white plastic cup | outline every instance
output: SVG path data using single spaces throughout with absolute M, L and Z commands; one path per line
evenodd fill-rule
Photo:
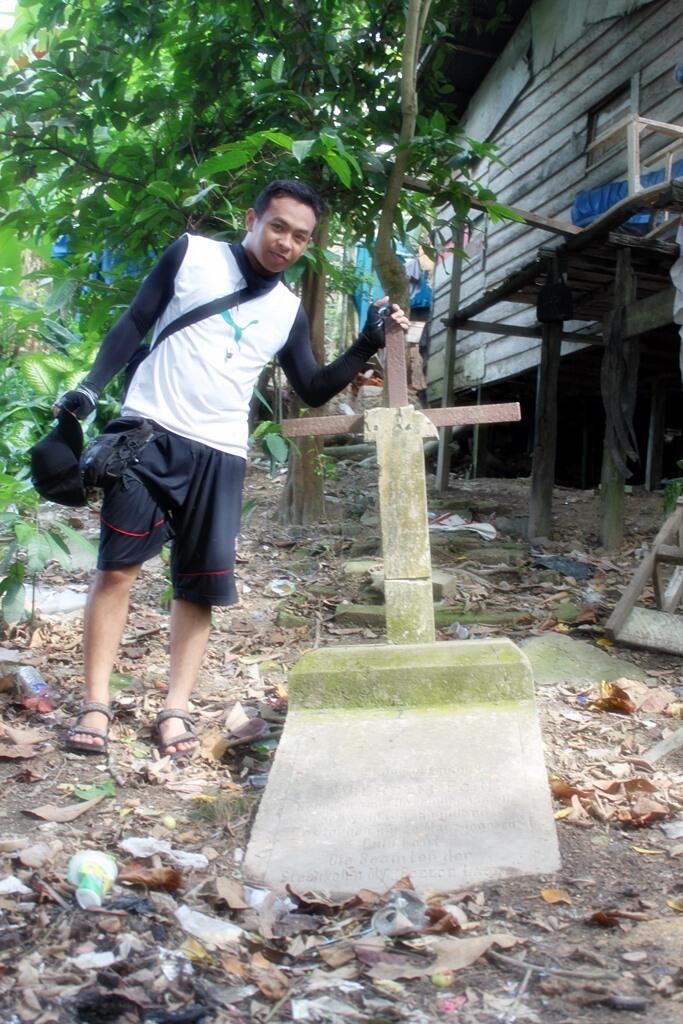
M 79 852 L 72 857 L 68 866 L 67 876 L 69 881 L 76 886 L 76 900 L 81 908 L 100 907 L 106 894 L 117 877 L 118 871 L 115 860 L 108 854 L 95 850 L 85 850 Z

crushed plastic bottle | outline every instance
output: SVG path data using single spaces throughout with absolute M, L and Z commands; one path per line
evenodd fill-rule
M 264 589 L 264 593 L 269 596 L 284 597 L 294 594 L 296 591 L 296 586 L 291 580 L 284 578 L 276 578 L 269 582 Z
M 418 931 L 422 928 L 425 922 L 426 905 L 413 889 L 397 889 L 391 891 L 386 904 L 374 913 L 371 920 L 371 927 L 380 934 L 387 936 L 396 936 L 403 935 Z
M 92 907 L 100 907 L 106 894 L 117 877 L 118 871 L 115 860 L 108 854 L 95 850 L 83 850 L 74 855 L 69 862 L 67 873 L 68 880 L 76 886 L 76 901 L 83 910 Z
M 50 686 L 44 679 L 39 671 L 31 666 L 21 666 L 16 669 L 15 676 L 15 684 L 17 695 L 22 706 L 43 713 L 47 713 L 54 710 L 55 704 L 54 694 Z

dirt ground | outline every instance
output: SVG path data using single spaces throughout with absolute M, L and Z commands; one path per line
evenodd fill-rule
M 160 604 L 168 583 L 161 559 L 146 568 L 134 590 L 130 619 L 113 682 L 116 717 L 109 761 L 64 754 L 60 741 L 78 706 L 82 681 L 80 617 L 53 619 L 13 628 L 1 645 L 40 671 L 54 692 L 53 705 L 28 706 L 9 682 L 0 694 L 0 778 L 4 792 L 0 846 L 0 1018 L 9 1022 L 147 1022 L 432 1021 L 564 1024 L 635 1020 L 668 1024 L 683 1021 L 683 825 L 683 756 L 674 753 L 649 769 L 641 754 L 677 728 L 683 693 L 683 674 L 677 658 L 606 645 L 602 625 L 662 520 L 661 496 L 635 492 L 627 496 L 627 535 L 622 551 L 608 557 L 598 546 L 599 499 L 596 495 L 557 488 L 554 504 L 555 540 L 535 552 L 578 558 L 594 571 L 589 583 L 539 565 L 528 545 L 514 536 L 527 510 L 528 480 L 455 481 L 450 495 L 429 497 L 433 514 L 470 509 L 475 519 L 496 524 L 509 556 L 497 563 L 442 534 L 434 543 L 433 564 L 458 576 L 457 598 L 464 609 L 522 610 L 527 617 L 510 625 L 469 624 L 470 636 L 508 636 L 516 642 L 552 630 L 595 643 L 648 672 L 648 688 L 622 683 L 627 699 L 570 681 L 538 688 L 538 703 L 562 855 L 562 869 L 556 876 L 516 879 L 449 894 L 420 893 L 428 911 L 422 933 L 382 940 L 369 923 L 388 895 L 364 892 L 342 906 L 318 894 L 271 895 L 243 885 L 240 865 L 286 712 L 287 670 L 306 647 L 377 641 L 381 634 L 365 625 L 340 625 L 334 614 L 339 601 L 368 600 L 367 578 L 345 575 L 341 564 L 351 557 L 378 551 L 374 466 L 346 462 L 326 484 L 328 522 L 308 529 L 279 526 L 276 511 L 284 477 L 270 478 L 264 465 L 251 465 L 247 496 L 256 502 L 247 514 L 239 552 L 240 606 L 215 612 L 208 654 L 193 706 L 202 731 L 201 755 L 183 769 L 158 758 L 150 738 L 150 723 L 164 696 L 168 616 Z M 65 873 L 69 857 L 83 847 L 117 855 L 121 877 L 99 911 L 80 911 Z M 242 930 L 230 939 L 188 934 L 175 915 L 181 905 Z M 85 590 L 89 574 L 51 567 L 41 582 Z M 118 844 L 131 836 L 165 843 L 152 859 L 129 853 Z M 70 518 L 89 536 L 97 527 L 94 513 Z M 181 855 L 201 855 L 193 867 Z M 496 946 L 485 937 L 504 936 Z

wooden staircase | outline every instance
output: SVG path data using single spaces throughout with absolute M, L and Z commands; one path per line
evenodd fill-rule
M 683 596 L 683 499 L 679 498 L 675 510 L 664 523 L 654 541 L 651 549 L 645 557 L 605 625 L 606 636 L 617 642 L 675 654 L 683 655 L 683 616 L 676 613 Z M 654 589 L 656 608 L 637 606 L 636 602 L 650 582 Z

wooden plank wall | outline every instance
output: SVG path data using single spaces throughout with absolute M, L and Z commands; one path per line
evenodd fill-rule
M 587 113 L 638 74 L 639 114 L 660 120 L 683 124 L 683 88 L 677 85 L 671 72 L 683 56 L 683 6 L 679 0 L 660 0 L 629 15 L 589 26 L 579 41 L 532 78 L 492 137 L 506 165 L 492 164 L 483 170 L 483 178 L 502 202 L 568 221 L 577 192 L 626 177 L 626 140 L 619 152 L 586 169 Z M 539 245 L 553 237 L 541 231 L 508 221 L 494 225 L 481 219 L 468 248 L 470 259 L 463 269 L 460 305 L 468 303 L 535 256 Z M 535 366 L 539 358 L 539 342 L 528 338 L 462 333 L 458 335 L 454 382 L 456 391 L 500 380 Z M 445 329 L 440 321 L 447 314 L 450 274 L 442 264 L 435 277 L 434 321 L 428 372 L 431 401 L 441 398 Z M 524 325 L 536 323 L 531 307 L 503 302 L 481 315 L 481 319 Z M 670 141 L 659 135 L 643 145 L 643 155 Z M 563 343 L 563 354 L 577 349 L 575 343 Z M 557 0 L 558 18 L 566 0 Z

